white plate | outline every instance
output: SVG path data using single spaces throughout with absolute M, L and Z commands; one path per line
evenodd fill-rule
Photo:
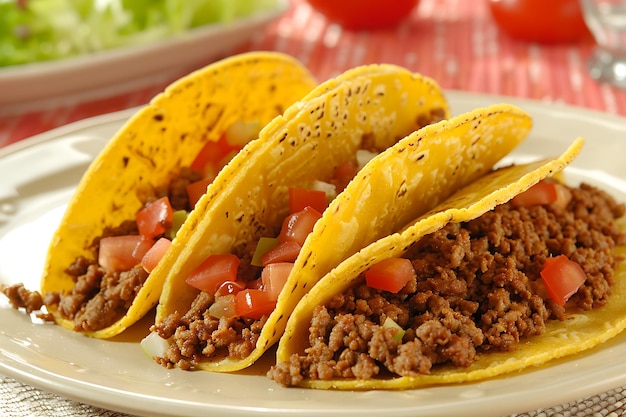
M 97 98 L 161 82 L 166 82 L 201 66 L 220 56 L 253 37 L 267 24 L 286 11 L 289 5 L 288 0 L 278 0 L 275 8 L 226 23 L 211 24 L 193 29 L 186 33 L 164 40 L 139 46 L 118 48 L 82 56 L 38 63 L 0 68 L 0 114 L 5 114 L 50 106 L 61 97 L 65 100 L 81 100 Z
M 520 373 L 476 383 L 397 392 L 338 392 L 282 388 L 264 376 L 268 363 L 261 363 L 241 374 L 217 374 L 164 369 L 145 357 L 137 342 L 146 331 L 150 318 L 113 341 L 93 340 L 53 325 L 33 324 L 27 315 L 9 308 L 5 300 L 0 306 L 0 372 L 27 383 L 77 400 L 117 411 L 146 416 L 192 416 L 223 415 L 228 416 L 277 415 L 398 416 L 437 415 L 498 416 L 552 406 L 626 385 L 626 334 L 591 352 Z M 32 288 L 38 288 L 38 279 L 47 242 L 82 171 L 131 112 L 126 111 L 77 123 L 0 150 L 0 283 L 24 282 Z M 450 92 L 449 97 L 455 113 L 505 100 L 519 105 L 535 116 L 535 126 L 531 136 L 513 155 L 517 161 L 560 153 L 577 134 L 587 138 L 586 148 L 568 171 L 570 181 L 586 180 L 604 187 L 622 201 L 626 201 L 626 165 L 623 158 L 626 133 L 626 121 L 621 118 L 584 110 L 534 102 Z

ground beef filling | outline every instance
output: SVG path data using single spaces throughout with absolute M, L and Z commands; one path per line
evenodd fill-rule
M 209 308 L 215 301 L 214 295 L 201 291 L 197 296 L 188 312 L 183 315 L 176 313 L 170 315 L 161 322 L 153 326 L 152 330 L 157 332 L 161 338 L 173 340 L 168 349 L 162 357 L 155 358 L 156 362 L 167 368 L 177 367 L 186 370 L 193 369 L 195 364 L 208 360 L 216 360 L 227 357 L 236 360 L 246 358 L 255 349 L 256 343 L 268 317 L 264 316 L 259 320 L 241 317 L 217 318 L 209 315 Z M 261 267 L 251 265 L 251 259 L 258 241 L 252 241 L 233 251 L 241 260 L 237 275 L 237 279 L 247 283 L 260 277 Z
M 329 305 L 316 307 L 310 326 L 310 346 L 303 355 L 293 355 L 288 362 L 277 364 L 267 375 L 285 386 L 297 385 L 303 378 L 315 379 L 350 378 L 365 379 L 393 375 L 408 376 L 428 373 L 436 364 L 451 364 L 463 367 L 471 365 L 477 352 L 513 350 L 520 339 L 544 333 L 547 320 L 563 320 L 566 308 L 591 309 L 605 304 L 610 294 L 615 264 L 613 248 L 626 242 L 615 220 L 624 214 L 624 208 L 602 191 L 583 184 L 580 188 L 572 189 L 573 198 L 566 211 L 549 205 L 517 209 L 507 203 L 468 223 L 448 225 L 441 230 L 425 237 L 411 247 L 405 255 L 414 265 L 417 277 L 397 294 L 376 290 L 360 284 L 333 298 Z M 588 279 L 563 308 L 550 299 L 539 275 L 546 257 L 564 254 L 580 264 Z M 396 330 L 382 326 L 388 316 L 406 330 L 401 340 L 394 340 Z
M 44 304 L 41 294 L 36 291 L 30 291 L 21 283 L 10 285 L 5 285 L 0 283 L 0 292 L 4 294 L 13 308 L 18 309 L 23 308 L 27 314 L 35 314 L 36 317 L 44 321 L 54 322 L 54 319 L 51 314 L 41 311 Z
M 55 307 L 60 315 L 65 318 L 73 321 L 75 331 L 95 331 L 108 327 L 125 315 L 148 276 L 141 266 L 137 266 L 128 271 L 118 272 L 107 271 L 97 264 L 97 254 L 100 238 L 110 236 L 116 236 L 138 234 L 135 220 L 127 220 L 117 227 L 104 229 L 102 236 L 94 241 L 93 245 L 95 256 L 94 260 L 79 256 L 66 271 L 74 280 L 75 284 L 71 291 L 61 293 L 57 292 L 51 292 L 44 295 L 43 300 L 46 306 Z M 187 185 L 202 178 L 199 173 L 183 168 L 178 176 L 172 180 L 169 185 L 152 190 L 149 196 L 145 196 L 146 204 L 167 195 L 174 210 L 190 210 L 186 189 Z

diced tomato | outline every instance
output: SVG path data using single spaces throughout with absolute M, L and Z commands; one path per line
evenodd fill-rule
M 240 280 L 233 281 L 224 281 L 218 288 L 215 293 L 216 296 L 222 296 L 230 294 L 235 294 L 240 291 L 246 288 L 246 283 Z
M 205 176 L 215 175 L 221 167 L 220 164 L 224 157 L 233 151 L 241 148 L 238 146 L 234 146 L 228 143 L 226 133 L 224 133 L 217 142 L 211 141 L 207 142 L 200 151 L 190 166 L 190 169 L 201 173 Z
M 119 236 L 105 237 L 100 240 L 98 263 L 107 270 L 115 272 L 128 271 L 140 263 L 143 257 L 153 245 L 153 241 L 145 238 L 139 235 L 123 235 Z
M 173 210 L 168 197 L 162 197 L 151 203 L 137 212 L 136 216 L 136 220 L 140 235 L 144 236 L 149 239 L 153 239 L 163 234 L 171 227 L 173 215 Z
M 528 207 L 536 205 L 544 205 L 553 204 L 565 208 L 569 203 L 572 197 L 571 192 L 564 186 L 555 182 L 543 180 L 534 185 L 530 188 L 522 193 L 517 195 L 511 200 L 511 204 L 517 207 Z
M 237 271 L 241 260 L 236 255 L 230 254 L 218 254 L 216 255 L 211 255 L 204 260 L 186 280 L 187 284 L 211 294 L 215 294 L 218 288 L 226 281 L 235 281 L 237 278 Z
M 586 274 L 579 264 L 570 260 L 566 255 L 560 255 L 553 258 L 549 258 L 545 261 L 544 266 L 540 274 L 551 299 L 557 304 L 563 306 L 572 295 L 576 293 L 586 280 Z
M 326 194 L 324 191 L 294 187 L 289 189 L 289 195 L 290 213 L 296 213 L 305 209 L 308 205 L 320 213 L 321 213 L 325 210 L 328 204 Z
M 293 268 L 293 263 L 287 262 L 279 262 L 267 265 L 262 272 L 261 277 L 263 284 L 263 291 L 266 292 L 271 300 L 276 301 L 286 282 L 289 275 Z
M 257 320 L 270 314 L 275 309 L 276 302 L 270 299 L 267 293 L 263 291 L 252 289 L 246 289 L 235 294 L 235 307 L 237 316 L 251 318 Z
M 387 258 L 371 266 L 365 273 L 366 283 L 369 287 L 386 291 L 393 293 L 398 293 L 415 275 L 415 271 L 410 260 L 403 258 Z
M 151 273 L 152 271 L 157 265 L 171 246 L 171 241 L 168 239 L 163 237 L 158 239 L 146 253 L 142 258 L 141 263 L 143 267 L 146 272 Z
M 353 30 L 365 30 L 389 28 L 394 26 L 411 15 L 411 11 L 419 4 L 419 0 L 395 0 L 388 2 L 382 2 L 379 0 L 307 0 L 315 9 L 327 17 L 329 21 L 338 23 L 346 29 Z
M 189 184 L 186 188 L 190 207 L 193 209 L 202 196 L 206 193 L 208 187 L 213 181 L 215 177 L 214 176 L 205 178 L 195 182 Z
M 236 121 L 225 131 L 217 142 L 210 141 L 205 144 L 189 167 L 195 171 L 202 173 L 204 177 L 214 177 L 224 165 L 226 165 L 233 157 L 238 152 L 251 140 L 257 138 L 261 126 L 258 121 L 242 122 L 244 121 Z
M 358 171 L 358 165 L 351 161 L 347 161 L 340 164 L 335 168 L 333 176 L 331 183 L 336 186 L 337 193 L 341 192 L 348 184 L 354 177 Z
M 552 0 L 548 1 L 540 0 L 491 0 L 487 2 L 493 18 L 498 27 L 512 37 L 529 42 L 536 42 L 550 44 L 565 42 L 577 42 L 590 37 L 589 30 L 586 25 L 580 3 L 576 0 Z
M 285 242 L 282 242 L 277 245 L 271 249 L 261 256 L 261 264 L 264 266 L 274 263 L 279 262 L 294 262 L 299 254 L 301 249 L 301 245 L 294 241 L 289 241 Z
M 302 246 L 307 237 L 313 229 L 316 222 L 321 218 L 321 214 L 316 210 L 309 206 L 306 207 L 306 208 L 299 212 L 287 216 L 283 222 L 280 233 L 278 237 L 279 242 L 295 241 L 301 246 Z
M 263 283 L 261 278 L 257 278 L 257 279 L 246 282 L 246 288 L 250 289 L 263 290 Z

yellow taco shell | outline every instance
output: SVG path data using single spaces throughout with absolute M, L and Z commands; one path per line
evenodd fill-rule
M 160 323 L 170 314 L 187 312 L 199 291 L 186 284 L 185 280 L 208 255 L 230 253 L 238 246 L 263 236 L 274 236 L 288 213 L 289 187 L 302 186 L 313 179 L 326 181 L 332 178 L 334 167 L 340 163 L 353 158 L 365 136 L 379 149 L 386 149 L 408 134 L 423 126 L 423 122 L 433 117 L 449 117 L 448 103 L 435 81 L 394 65 L 382 64 L 358 67 L 322 84 L 271 122 L 261 131 L 259 140 L 264 146 L 252 160 L 248 147 L 244 148 L 221 172 L 183 227 L 186 238 L 174 243 L 166 258 L 171 259 L 165 280 L 166 284 L 157 308 L 156 323 Z M 222 359 L 194 364 L 197 368 L 212 371 L 229 372 L 245 368 L 255 362 L 279 338 L 290 308 L 286 297 L 280 295 L 277 307 L 271 315 L 252 354 L 242 360 Z M 295 271 L 289 278 L 290 283 L 298 279 Z M 306 242 L 303 251 L 309 252 L 308 246 Z M 299 298 L 298 292 L 293 296 Z
M 210 192 L 205 196 L 207 211 L 200 218 L 195 231 L 174 263 L 157 310 L 157 323 L 174 313 L 185 314 L 198 292 L 183 281 L 209 254 L 230 252 L 236 245 L 259 237 L 260 229 L 276 229 L 286 214 L 288 188 L 312 178 L 329 179 L 333 166 L 354 154 L 364 134 L 380 146 L 391 146 L 367 164 L 340 195 L 331 203 L 305 243 L 274 311 L 269 317 L 252 353 L 242 360 L 224 359 L 195 363 L 193 367 L 205 370 L 227 372 L 242 369 L 252 364 L 280 338 L 289 316 L 298 301 L 325 274 L 344 259 L 371 242 L 398 230 L 409 220 L 429 210 L 461 186 L 483 175 L 525 138 L 532 125 L 529 115 L 520 109 L 507 105 L 498 105 L 415 130 L 418 116 L 438 108 L 447 108 L 436 83 L 392 65 L 381 65 L 376 72 L 371 66 L 353 71 L 330 86 L 319 86 L 325 93 L 298 103 L 285 112 L 286 125 L 276 128 L 277 119 L 261 132 L 261 139 L 267 142 L 267 153 L 248 166 L 242 159 L 246 149 L 227 166 L 232 175 L 223 179 L 233 185 L 233 195 L 229 198 Z M 241 222 L 227 222 L 226 213 L 236 213 Z M 254 222 L 243 226 L 247 218 Z
M 407 226 L 403 230 L 375 242 L 346 260 L 322 279 L 299 303 L 290 318 L 277 350 L 277 362 L 287 362 L 292 354 L 303 354 L 308 340 L 308 326 L 316 306 L 327 304 L 333 296 L 342 292 L 357 282 L 361 273 L 383 259 L 400 256 L 412 243 L 452 222 L 462 222 L 474 219 L 498 205 L 503 203 L 545 178 L 558 174 L 579 154 L 584 142 L 580 137 L 559 158 L 522 165 L 515 165 L 493 171 L 457 192 L 446 201 Z M 622 263 L 616 270 L 616 282 L 609 302 L 606 306 L 583 313 L 570 313 L 564 322 L 553 321 L 548 324 L 545 334 L 530 338 L 512 352 L 483 353 L 478 355 L 477 361 L 467 368 L 444 366 L 433 368 L 430 375 L 362 380 L 349 379 L 341 380 L 304 380 L 298 386 L 321 389 L 360 390 L 371 389 L 409 389 L 432 385 L 474 381 L 521 370 L 592 348 L 619 334 L 626 326 L 622 312 L 626 303 L 626 266 Z M 618 248 L 619 254 L 626 254 L 626 248 Z
M 224 59 L 179 79 L 154 98 L 122 127 L 92 163 L 80 182 L 50 245 L 41 282 L 41 293 L 70 291 L 75 283 L 64 271 L 79 255 L 93 259 L 96 255 L 91 247 L 94 240 L 100 236 L 105 228 L 117 226 L 124 220 L 132 220 L 144 203 L 141 196 L 145 191 L 166 183 L 181 167 L 189 165 L 207 141 L 217 141 L 225 130 L 236 121 L 255 121 L 266 124 L 315 87 L 316 83 L 309 71 L 298 61 L 284 54 L 269 52 L 252 52 Z M 145 283 L 125 316 L 107 328 L 83 333 L 96 338 L 109 338 L 121 332 L 146 314 L 158 301 L 163 283 L 162 274 L 152 273 Z M 57 323 L 74 330 L 74 322 L 62 318 L 56 311 L 52 311 Z

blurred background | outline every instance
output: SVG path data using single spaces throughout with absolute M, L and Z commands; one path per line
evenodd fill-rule
M 0 100 L 0 146 L 79 119 L 145 104 L 173 80 L 222 57 L 251 50 L 270 50 L 288 53 L 301 60 L 321 82 L 355 65 L 381 62 L 398 64 L 436 79 L 444 89 L 527 98 L 568 104 L 616 114 L 626 114 L 626 95 L 618 80 L 609 80 L 616 73 L 626 77 L 626 67 L 614 61 L 615 50 L 621 48 L 620 37 L 613 37 L 613 51 L 602 50 L 586 24 L 582 13 L 585 7 L 595 13 L 596 28 L 606 9 L 619 16 L 624 6 L 617 0 L 312 0 L 0 0 Z

